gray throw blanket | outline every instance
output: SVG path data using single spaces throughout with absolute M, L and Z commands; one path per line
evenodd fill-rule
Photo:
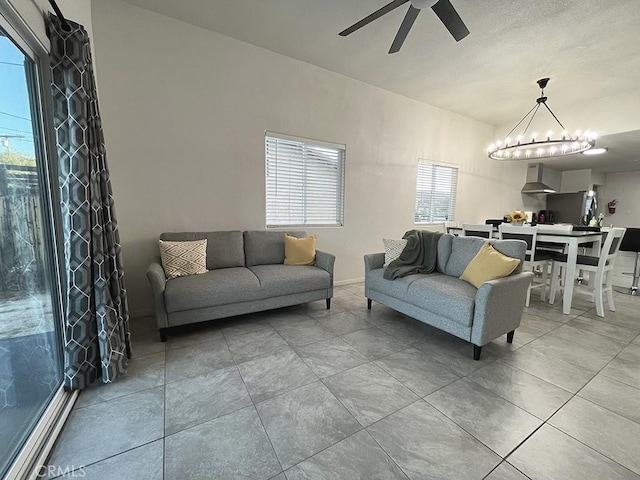
M 436 269 L 437 249 L 438 240 L 443 233 L 420 230 L 410 230 L 404 234 L 403 239 L 407 240 L 407 244 L 398 259 L 393 261 L 388 265 L 383 274 L 384 279 L 391 280 L 413 274 L 424 273 L 431 273 Z

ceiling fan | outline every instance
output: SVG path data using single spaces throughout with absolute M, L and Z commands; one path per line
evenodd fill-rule
M 470 33 L 468 29 L 449 0 L 439 0 L 434 3 L 433 0 L 394 0 L 373 13 L 339 33 L 340 36 L 347 36 L 386 14 L 408 2 L 412 3 L 411 4 L 389 50 L 389 54 L 395 53 L 399 51 L 407 36 L 421 9 L 428 7 L 430 4 L 432 9 L 441 21 L 449 31 L 456 41 L 460 41 Z

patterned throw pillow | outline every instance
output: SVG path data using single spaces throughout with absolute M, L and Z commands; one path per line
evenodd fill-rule
M 383 239 L 385 250 L 385 262 L 383 266 L 385 269 L 389 264 L 389 263 L 399 258 L 400 255 L 407 244 L 407 240 L 403 239 L 396 240 L 394 239 Z
M 167 241 L 159 240 L 159 245 L 161 256 L 162 265 L 167 279 L 172 279 L 177 277 L 198 274 L 202 274 L 207 272 L 206 265 L 206 257 L 207 239 L 195 241 L 185 241 L 181 242 L 175 241 Z

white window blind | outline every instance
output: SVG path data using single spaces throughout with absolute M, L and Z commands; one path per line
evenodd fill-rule
M 435 163 L 424 160 L 420 160 L 418 164 L 416 198 L 415 223 L 419 224 L 440 223 L 455 220 L 455 209 L 458 173 L 458 168 Z
M 342 226 L 344 212 L 344 173 L 345 151 L 344 146 L 309 140 L 277 135 L 267 132 L 265 139 L 266 179 L 266 227 L 316 226 Z

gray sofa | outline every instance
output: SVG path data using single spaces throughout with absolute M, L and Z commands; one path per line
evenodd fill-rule
M 185 241 L 207 239 L 207 273 L 182 277 L 166 280 L 159 256 L 148 268 L 147 275 L 152 287 L 155 316 L 162 341 L 166 341 L 168 328 L 299 304 L 325 299 L 328 310 L 333 293 L 333 271 L 335 256 L 317 250 L 315 266 L 294 266 L 284 265 L 284 232 L 252 231 L 221 231 L 217 232 L 198 232 L 164 233 L 159 238 L 166 241 Z M 306 237 L 306 232 L 297 231 L 285 233 L 298 237 Z
M 417 274 L 386 281 L 383 277 L 384 253 L 365 255 L 365 294 L 370 309 L 373 300 L 472 343 L 474 347 L 474 358 L 479 361 L 482 346 L 506 333 L 509 344 L 513 341 L 514 331 L 520 324 L 528 287 L 533 278 L 532 272 L 522 272 L 522 263 L 510 276 L 484 283 L 479 289 L 459 278 L 486 240 L 474 237 L 459 237 L 444 233 L 438 241 L 436 272 L 429 274 Z M 505 255 L 524 261 L 526 243 L 518 240 L 491 241 L 494 248 Z

